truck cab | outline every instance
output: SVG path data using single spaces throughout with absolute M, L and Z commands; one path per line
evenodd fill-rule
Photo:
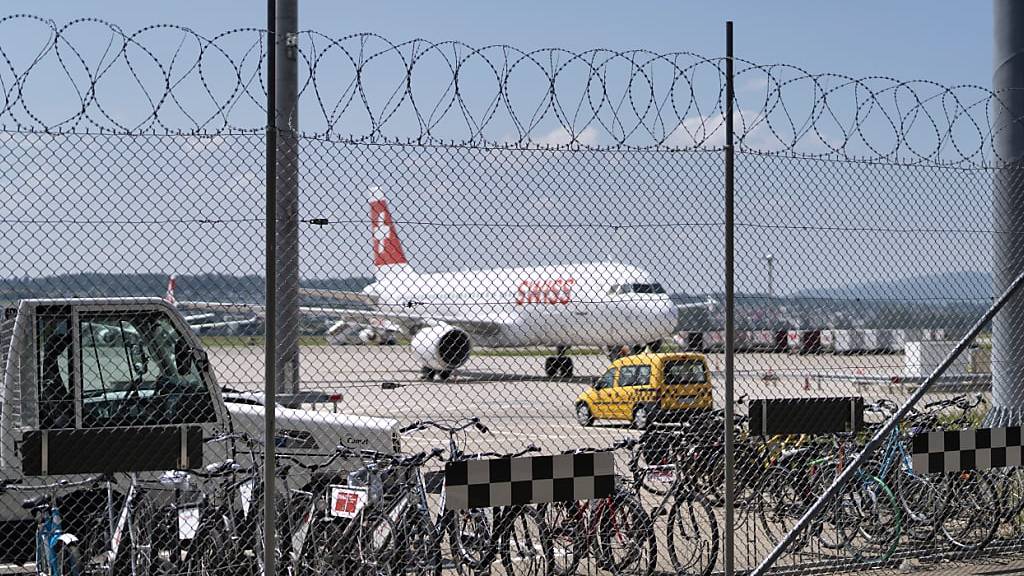
M 158 298 L 20 300 L 16 308 L 5 310 L 0 332 L 0 480 L 17 480 L 24 485 L 41 484 L 104 472 L 119 474 L 138 473 L 155 479 L 166 470 L 193 470 L 232 457 L 244 464 L 247 450 L 227 443 L 207 443 L 203 440 L 228 432 L 245 432 L 259 441 L 263 438 L 264 405 L 225 402 L 211 364 L 198 338 L 175 307 Z M 384 451 L 398 451 L 398 422 L 392 419 L 347 415 L 328 412 L 277 407 L 277 452 L 312 462 L 332 453 L 338 444 Z M 0 495 L 0 523 L 27 519 L 18 501 L 31 495 L 21 491 Z M 354 468 L 357 462 L 341 462 L 338 473 Z M 303 486 L 302 478 L 291 485 Z

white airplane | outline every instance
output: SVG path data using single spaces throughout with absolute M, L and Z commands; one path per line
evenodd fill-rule
M 420 363 L 422 379 L 446 379 L 469 359 L 473 346 L 498 347 L 553 346 L 556 354 L 545 359 L 544 370 L 549 377 L 571 377 L 574 363 L 566 353 L 571 346 L 598 346 L 613 350 L 648 347 L 654 351 L 675 328 L 680 308 L 708 307 L 712 302 L 675 305 L 650 273 L 634 266 L 611 262 L 474 270 L 426 274 L 415 271 L 408 263 L 386 201 L 377 189 L 371 191 L 370 212 L 375 281 L 359 292 L 312 289 L 303 290 L 302 294 L 359 304 L 363 307 L 300 307 L 300 312 L 338 319 L 331 330 L 341 330 L 354 324 L 375 332 L 397 330 L 411 338 L 411 348 Z M 189 306 L 210 309 L 261 311 L 261 306 L 190 301 Z

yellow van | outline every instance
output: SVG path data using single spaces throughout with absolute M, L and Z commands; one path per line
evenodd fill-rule
M 645 353 L 616 359 L 603 375 L 596 379 L 593 385 L 578 396 L 575 407 L 576 420 L 583 426 L 590 426 L 595 419 L 627 420 L 637 429 L 647 428 L 654 421 L 682 420 L 698 413 L 705 413 L 713 408 L 711 375 L 705 355 L 697 353 Z

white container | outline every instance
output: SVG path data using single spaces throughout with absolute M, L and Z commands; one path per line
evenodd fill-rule
M 846 330 L 837 330 L 833 331 L 833 348 L 835 353 L 844 354 L 851 354 L 858 353 L 863 351 L 863 331 L 855 329 L 848 329 Z
M 879 330 L 872 329 L 862 330 L 862 335 L 861 352 L 873 352 L 880 349 L 880 345 Z
M 821 333 L 820 342 L 821 352 L 830 352 L 834 351 L 834 336 L 835 330 L 822 330 Z
M 955 341 L 921 341 L 907 342 L 904 355 L 904 375 L 908 377 L 926 377 L 932 373 L 956 345 Z M 970 360 L 970 355 L 965 353 L 957 356 L 944 374 L 948 376 L 961 376 L 967 373 Z

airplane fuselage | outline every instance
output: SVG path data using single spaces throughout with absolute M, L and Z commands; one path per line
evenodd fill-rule
M 496 324 L 503 327 L 491 333 L 473 333 L 474 344 L 491 347 L 526 346 L 614 346 L 642 344 L 661 339 L 672 333 L 677 323 L 677 308 L 649 273 L 637 267 L 615 263 L 590 263 L 552 266 L 474 270 L 419 275 L 404 265 L 378 271 L 377 280 L 363 291 L 377 300 L 377 307 L 382 311 L 451 318 Z

